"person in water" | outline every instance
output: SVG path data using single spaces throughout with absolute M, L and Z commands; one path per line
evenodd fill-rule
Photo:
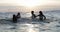
M 42 11 L 39 11 L 39 15 L 37 16 L 39 16 L 39 20 L 45 20 L 46 19 L 45 15 L 43 15 Z
M 15 14 L 13 14 L 13 23 L 17 23 L 17 18 Z
M 32 19 L 36 18 L 36 14 L 35 16 L 34 11 L 31 11 L 32 17 Z
M 17 14 L 17 19 L 21 18 L 19 11 Z

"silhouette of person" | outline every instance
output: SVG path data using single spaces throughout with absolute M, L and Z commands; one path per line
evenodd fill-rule
M 19 11 L 17 14 L 17 19 L 21 18 Z
M 42 11 L 39 11 L 39 15 L 37 16 L 39 16 L 39 20 L 45 20 L 47 18 L 43 15 Z
M 13 20 L 12 18 L 13 22 L 13 23 L 17 23 L 17 18 L 15 14 L 13 14 Z
M 36 18 L 36 14 L 35 16 L 34 11 L 31 11 L 32 17 L 32 19 Z

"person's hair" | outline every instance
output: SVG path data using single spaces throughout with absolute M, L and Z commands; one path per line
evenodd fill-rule
M 34 12 L 35 11 L 31 11 L 32 15 Z
M 19 15 L 20 15 L 19 11 L 18 14 Z
M 43 12 L 41 11 L 38 12 L 42 15 L 43 15 Z
M 12 15 L 15 16 L 15 14 Z

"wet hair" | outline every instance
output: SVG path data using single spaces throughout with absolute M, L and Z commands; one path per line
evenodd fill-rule
M 40 14 L 43 15 L 42 11 L 39 11 Z
M 13 14 L 13 17 L 15 17 L 15 14 Z
M 31 11 L 31 14 L 35 13 L 33 12 L 35 11 Z
M 20 15 L 19 11 L 18 14 L 19 15 Z

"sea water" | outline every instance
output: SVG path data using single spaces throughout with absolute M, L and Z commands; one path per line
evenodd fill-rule
M 0 12 L 0 32 L 60 32 L 60 13 L 56 12 L 44 12 L 45 17 L 46 15 L 47 21 L 46 22 L 42 21 L 40 21 L 37 19 L 31 19 L 30 15 L 31 17 L 31 13 L 27 12 L 26 13 L 24 12 L 19 12 L 21 13 L 21 17 L 22 18 L 18 19 L 17 23 L 14 23 L 10 20 L 12 20 L 12 16 L 13 14 L 17 15 L 17 12 Z M 39 14 L 37 13 L 39 12 L 35 13 L 37 15 Z M 50 23 L 47 23 L 48 22 Z

